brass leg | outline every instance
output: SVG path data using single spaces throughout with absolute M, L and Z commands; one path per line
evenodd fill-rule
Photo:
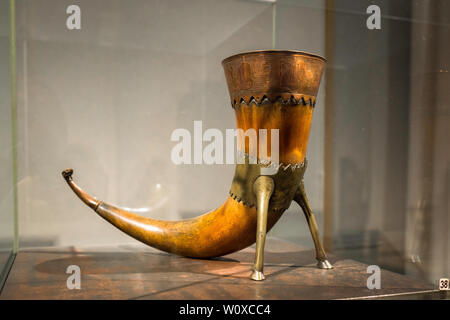
M 312 211 L 307 198 L 304 186 L 304 182 L 302 181 L 295 195 L 294 199 L 301 207 L 304 213 L 314 242 L 316 253 L 316 258 L 318 262 L 316 267 L 323 269 L 330 269 L 334 267 L 331 264 L 327 259 L 326 254 L 324 250 L 321 242 L 317 224 L 315 218 L 314 214 Z
M 265 278 L 263 273 L 264 247 L 266 235 L 267 223 L 267 217 L 268 213 L 269 201 L 274 189 L 274 184 L 273 179 L 267 176 L 261 176 L 256 179 L 253 186 L 253 189 L 257 199 L 257 221 L 256 244 L 255 263 L 254 261 L 253 271 L 251 275 L 251 279 L 258 281 L 264 280 Z

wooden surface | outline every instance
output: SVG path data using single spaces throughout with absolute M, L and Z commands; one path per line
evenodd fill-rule
M 426 284 L 389 271 L 381 270 L 381 290 L 369 290 L 366 286 L 367 276 L 367 265 L 351 260 L 341 260 L 329 257 L 335 268 L 331 270 L 320 270 L 315 267 L 314 251 L 310 249 L 302 249 L 292 244 L 275 239 L 269 238 L 266 245 L 265 266 L 266 281 L 256 282 L 249 279 L 254 253 L 253 247 L 221 258 L 206 260 L 184 258 L 168 254 L 142 246 L 125 246 L 82 249 L 72 248 L 50 248 L 23 250 L 19 252 L 1 295 L 0 299 L 333 299 L 362 298 L 392 294 L 423 292 L 436 289 L 433 285 Z M 67 290 L 66 282 L 69 275 L 64 272 L 71 265 L 78 265 L 81 270 L 81 290 Z

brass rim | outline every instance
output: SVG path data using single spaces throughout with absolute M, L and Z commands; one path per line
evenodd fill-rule
M 231 60 L 241 56 L 250 55 L 259 55 L 277 54 L 296 55 L 306 56 L 308 57 L 317 59 L 326 62 L 328 61 L 323 57 L 319 55 L 303 51 L 293 50 L 275 50 L 271 49 L 273 50 L 257 50 L 239 53 L 228 57 L 223 60 L 222 59 L 222 64 L 224 64 Z

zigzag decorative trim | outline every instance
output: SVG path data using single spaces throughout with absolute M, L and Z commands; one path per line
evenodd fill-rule
M 246 206 L 250 208 L 256 207 L 255 206 L 255 204 L 248 203 L 246 202 L 238 196 L 234 194 L 230 191 L 229 194 L 231 198 L 240 203 L 241 203 Z M 278 213 L 282 212 L 288 209 L 289 207 L 285 208 L 270 208 L 270 211 Z
M 256 164 L 261 164 L 269 167 L 265 167 L 267 168 L 273 167 L 277 169 L 277 170 L 281 169 L 284 171 L 288 170 L 286 169 L 291 169 L 291 171 L 295 171 L 297 169 L 307 166 L 307 159 L 305 158 L 303 162 L 299 163 L 289 164 L 272 162 L 271 160 L 258 159 L 257 157 L 249 154 L 245 152 L 238 150 L 237 153 L 238 158 L 240 157 L 246 159 L 246 157 L 251 165 L 251 163 Z
M 238 202 L 244 204 L 246 206 L 251 208 L 255 206 L 254 204 L 249 203 L 245 201 L 237 195 L 233 193 L 230 190 L 229 193 L 230 197 L 237 201 Z
M 232 102 L 232 107 L 235 108 L 236 106 L 245 105 L 250 106 L 250 104 L 254 104 L 258 106 L 262 106 L 268 104 L 273 104 L 279 102 L 284 105 L 304 105 L 304 106 L 308 105 L 314 108 L 316 101 L 314 97 L 300 95 L 297 100 L 294 95 L 290 95 L 278 96 L 274 99 L 270 99 L 265 95 L 260 98 L 252 96 L 247 100 L 242 97 L 238 102 L 235 98 Z

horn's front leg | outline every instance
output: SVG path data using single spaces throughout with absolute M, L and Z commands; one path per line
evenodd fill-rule
M 327 257 L 321 242 L 317 224 L 315 218 L 314 214 L 309 204 L 306 194 L 303 179 L 295 195 L 294 199 L 301 207 L 305 215 L 315 246 L 317 263 L 317 267 L 323 269 L 330 269 L 334 267 L 331 264 L 327 259 Z
M 252 273 L 251 275 L 251 279 L 258 281 L 265 279 L 263 272 L 264 262 L 264 247 L 266 235 L 268 210 L 269 206 L 269 201 L 274 189 L 274 184 L 273 179 L 267 176 L 259 176 L 254 183 L 253 188 L 257 201 L 257 222 L 256 243 L 256 247 L 255 260 Z

